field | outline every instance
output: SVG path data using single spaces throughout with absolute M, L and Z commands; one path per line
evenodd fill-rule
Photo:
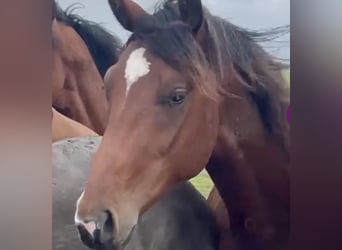
M 213 184 L 209 176 L 206 171 L 203 171 L 197 176 L 191 179 L 190 181 L 203 196 L 207 198 L 207 197 L 213 186 Z M 290 88 L 290 72 L 291 71 L 288 70 L 284 71 L 284 76 L 288 85 L 288 88 Z
M 285 70 L 283 73 L 285 79 L 288 84 L 290 84 L 290 70 Z
M 283 75 L 286 81 L 287 86 L 290 91 L 290 70 L 284 70 Z
M 205 170 L 198 175 L 190 180 L 190 181 L 202 195 L 206 198 L 207 198 L 213 186 L 213 184 L 209 176 Z

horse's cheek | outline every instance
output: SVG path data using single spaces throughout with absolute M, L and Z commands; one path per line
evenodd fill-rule
M 202 134 L 205 134 L 207 138 L 205 138 L 207 143 L 210 148 L 210 151 L 212 151 L 216 143 L 218 134 L 219 126 L 219 109 L 218 105 L 214 102 L 210 101 L 208 105 L 206 106 L 209 107 L 205 110 L 204 115 L 205 115 L 204 120 L 205 122 L 202 124 L 205 126 L 203 130 L 206 131 Z

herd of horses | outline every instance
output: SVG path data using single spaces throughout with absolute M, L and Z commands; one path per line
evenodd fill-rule
M 266 32 L 253 32 L 240 28 L 221 18 L 213 15 L 202 5 L 201 0 L 163 0 L 152 15 L 131 0 L 108 0 L 109 6 L 122 27 L 133 33 L 125 44 L 99 25 L 84 19 L 67 10 L 63 10 L 53 1 L 52 24 L 53 69 L 52 76 L 53 227 L 53 249 L 90 249 L 183 250 L 288 250 L 290 222 L 289 172 L 290 168 L 289 141 L 289 125 L 286 119 L 289 98 L 282 72 L 284 66 L 263 49 L 260 44 L 288 32 L 288 26 L 272 29 Z M 206 201 L 187 181 L 205 168 L 216 186 Z

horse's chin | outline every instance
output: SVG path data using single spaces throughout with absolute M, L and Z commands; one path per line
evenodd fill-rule
M 114 238 L 113 245 L 117 248 L 114 250 L 120 250 L 124 249 L 126 245 L 127 245 L 131 238 L 135 229 L 135 226 L 137 225 L 134 225 L 131 230 L 129 230 L 128 234 L 127 232 L 127 236 L 123 238 L 123 237 L 118 238 L 118 240 L 115 240 Z
M 107 238 L 109 237 L 104 237 L 101 234 L 100 230 L 96 229 L 94 230 L 92 234 L 89 231 L 85 226 L 81 225 L 77 226 L 79 234 L 81 240 L 84 245 L 91 249 L 100 250 L 119 250 L 120 248 L 116 246 L 112 243 L 114 242 L 113 237 Z
M 86 246 L 91 249 L 100 250 L 123 250 L 130 240 L 133 234 L 134 228 L 135 230 L 135 225 L 133 226 L 131 230 L 127 230 L 125 234 L 121 234 L 115 237 L 111 234 L 107 233 L 107 232 L 96 229 L 90 233 L 89 227 L 90 226 L 86 227 L 83 225 L 79 225 L 77 226 L 79 234 L 79 235 L 83 244 Z

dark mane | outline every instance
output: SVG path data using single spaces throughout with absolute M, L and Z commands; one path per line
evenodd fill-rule
M 115 35 L 111 34 L 106 30 L 98 24 L 87 20 L 73 13 L 78 6 L 74 4 L 70 6 L 65 10 L 62 10 L 58 4 L 54 0 L 53 9 L 53 16 L 59 21 L 73 28 L 84 41 L 96 65 L 98 70 L 103 78 L 106 72 L 109 67 L 117 62 L 120 51 L 122 47 L 121 41 Z
M 139 40 L 145 43 L 153 53 L 178 70 L 191 67 L 192 63 L 204 56 L 206 63 L 219 82 L 223 84 L 223 80 L 227 80 L 227 69 L 230 68 L 230 77 L 227 81 L 237 80 L 244 86 L 251 99 L 255 103 L 266 131 L 280 139 L 287 151 L 288 141 L 288 127 L 286 119 L 286 110 L 289 100 L 285 82 L 281 71 L 288 67 L 266 52 L 260 44 L 269 42 L 289 32 L 289 25 L 265 31 L 250 31 L 239 27 L 219 17 L 213 15 L 204 7 L 206 36 L 202 42 L 204 51 L 199 52 L 197 43 L 191 34 L 190 28 L 180 22 L 178 4 L 173 0 L 161 1 L 152 17 L 140 20 L 131 37 L 128 41 Z

